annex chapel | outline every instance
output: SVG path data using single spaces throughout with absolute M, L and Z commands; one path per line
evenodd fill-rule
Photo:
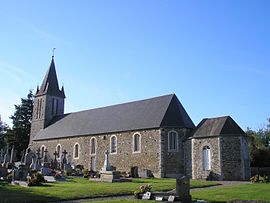
M 59 88 L 53 56 L 49 68 L 40 87 L 38 87 L 35 95 L 29 147 L 33 150 L 41 149 L 41 155 L 44 156 L 44 152 L 47 148 L 49 157 L 54 158 L 53 153 L 58 151 L 58 159 L 61 159 L 61 153 L 66 150 L 73 165 L 82 165 L 86 168 L 96 171 L 101 170 L 104 160 L 104 151 L 109 150 L 110 163 L 119 171 L 128 173 L 136 177 L 139 170 L 146 170 L 156 177 L 175 177 L 181 174 L 185 174 L 195 179 L 242 180 L 248 179 L 250 175 L 250 168 L 247 136 L 244 132 L 230 116 L 203 119 L 196 127 L 175 94 L 170 94 L 153 98 L 99 108 L 64 114 L 64 107 L 65 93 L 63 87 Z

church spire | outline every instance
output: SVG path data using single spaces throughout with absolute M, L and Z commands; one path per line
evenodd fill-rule
M 53 53 L 50 65 L 48 70 L 44 78 L 41 86 L 39 89 L 39 90 L 36 95 L 39 95 L 48 94 L 52 96 L 57 96 L 65 98 L 65 96 L 64 91 L 60 90 L 59 88 L 57 76 L 55 68 L 54 58 L 54 54 Z

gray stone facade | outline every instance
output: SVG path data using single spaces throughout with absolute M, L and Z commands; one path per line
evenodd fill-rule
M 95 160 L 96 170 L 101 170 L 104 162 L 104 153 L 106 150 L 110 150 L 110 140 L 111 136 L 116 136 L 117 140 L 117 144 L 116 153 L 110 153 L 109 157 L 111 165 L 115 167 L 118 171 L 130 173 L 132 168 L 136 167 L 139 169 L 145 169 L 150 170 L 155 177 L 175 177 L 180 174 L 183 174 L 184 163 L 182 158 L 183 154 L 183 131 L 178 129 L 151 129 L 147 130 L 124 132 L 91 136 L 84 136 L 69 138 L 39 141 L 33 141 L 33 148 L 36 149 L 45 146 L 49 152 L 49 157 L 53 157 L 52 153 L 56 150 L 57 145 L 61 144 L 61 150 L 67 150 L 67 152 L 73 156 L 72 160 L 74 165 L 80 164 L 89 169 L 91 168 L 91 161 Z M 172 130 L 178 133 L 178 148 L 176 152 L 168 152 L 168 133 Z M 141 135 L 141 144 L 139 152 L 133 152 L 133 135 L 137 133 Z M 96 154 L 91 154 L 90 140 L 94 137 L 96 138 Z M 74 158 L 74 146 L 77 142 L 79 145 L 79 158 Z
M 247 140 L 247 136 L 237 135 L 233 136 L 233 135 L 228 136 L 219 136 L 204 138 L 192 138 L 186 141 L 186 151 L 191 151 L 191 158 L 188 152 L 185 160 L 186 168 L 186 174 L 195 179 L 225 180 L 248 180 L 250 177 L 250 171 L 249 162 Z M 203 170 L 203 149 L 205 146 L 209 146 L 211 157 L 210 170 Z

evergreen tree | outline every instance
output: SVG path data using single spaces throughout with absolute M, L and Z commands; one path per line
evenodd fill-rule
M 6 145 L 5 138 L 7 134 L 8 129 L 8 125 L 1 120 L 1 115 L 0 117 L 0 149 L 2 148 Z
M 12 132 L 8 132 L 8 142 L 11 144 L 15 144 L 15 148 L 17 152 L 18 159 L 22 151 L 26 150 L 27 147 L 29 142 L 30 133 L 32 117 L 33 107 L 33 97 L 32 90 L 30 90 L 27 96 L 27 98 L 21 98 L 21 104 L 17 105 L 15 105 L 15 110 L 14 114 L 10 117 L 12 119 L 13 125 Z

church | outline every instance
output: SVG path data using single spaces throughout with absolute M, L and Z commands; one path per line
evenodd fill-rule
M 230 116 L 203 119 L 196 127 L 175 94 L 170 94 L 152 98 L 82 111 L 64 114 L 65 91 L 63 87 L 59 87 L 54 60 L 53 56 L 48 70 L 40 87 L 37 88 L 34 99 L 34 105 L 29 146 L 33 150 L 41 149 L 41 157 L 47 149 L 49 157 L 54 158 L 53 154 L 57 152 L 59 160 L 63 151 L 66 150 L 74 165 L 82 165 L 86 168 L 96 171 L 100 171 L 104 161 L 104 152 L 108 150 L 111 165 L 119 171 L 136 176 L 139 170 L 147 170 L 155 177 L 175 177 L 181 174 L 185 174 L 194 179 L 239 180 L 247 180 L 250 175 L 250 169 L 247 136 L 244 132 Z

